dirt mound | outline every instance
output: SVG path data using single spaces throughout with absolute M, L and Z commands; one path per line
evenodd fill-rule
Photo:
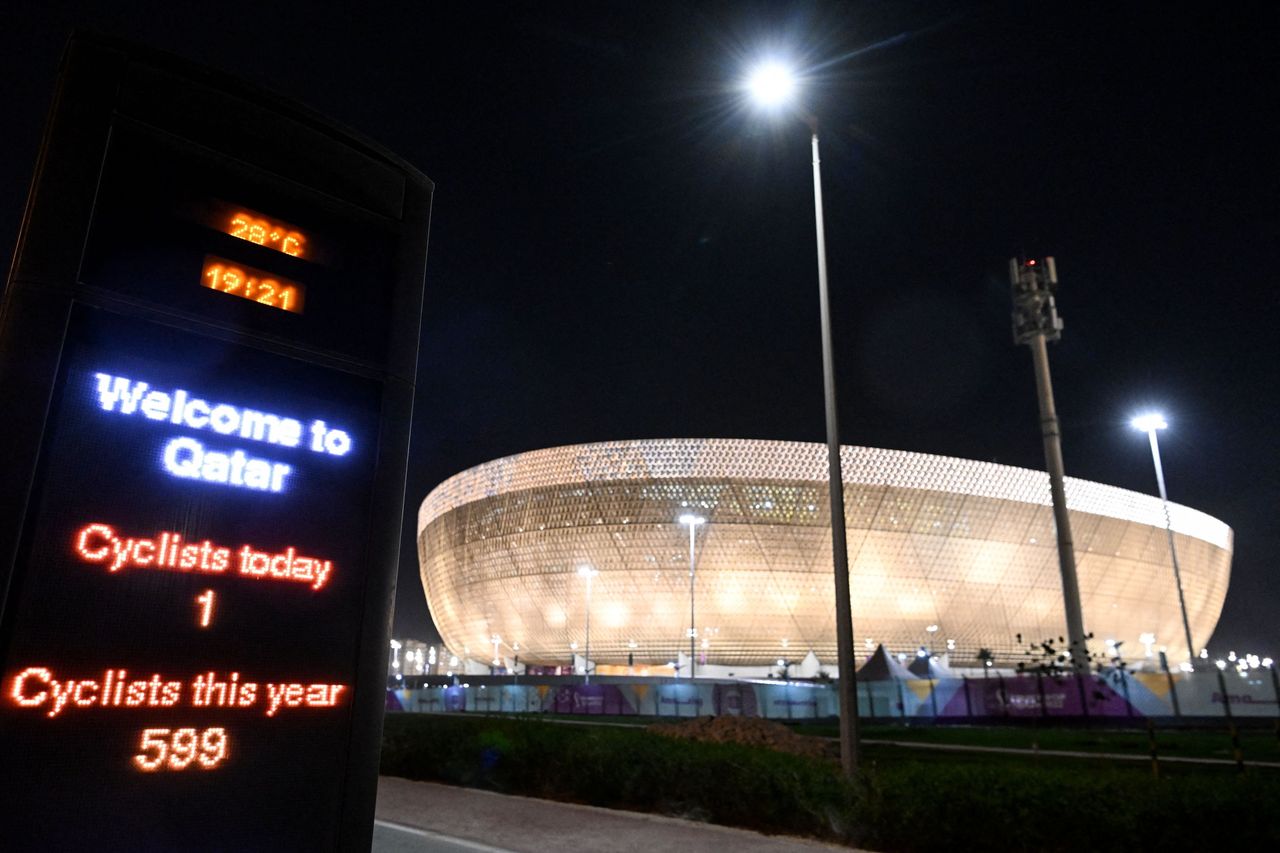
M 660 723 L 649 726 L 648 730 L 664 736 L 707 742 L 726 742 L 757 746 L 809 757 L 823 758 L 829 757 L 837 751 L 834 745 L 822 739 L 798 735 L 782 724 L 754 717 L 722 716 L 708 716 L 688 719 L 677 723 Z

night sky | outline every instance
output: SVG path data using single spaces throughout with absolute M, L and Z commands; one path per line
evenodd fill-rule
M 1011 343 L 1007 258 L 1056 255 L 1065 335 L 1050 351 L 1068 475 L 1155 493 L 1149 446 L 1126 422 L 1137 410 L 1159 405 L 1171 423 L 1160 439 L 1171 498 L 1225 520 L 1236 532 L 1232 583 L 1211 649 L 1280 653 L 1278 487 L 1280 152 L 1280 4 L 1206 4 L 643 2 L 625 3 L 385 3 L 341 9 L 335 4 L 11 3 L 0 14 L 4 129 L 0 181 L 0 239 L 7 260 L 15 239 L 61 51 L 73 27 L 88 26 L 175 52 L 297 99 L 393 149 L 436 181 L 395 633 L 433 639 L 413 549 L 416 508 L 429 489 L 459 470 L 511 453 L 580 441 L 689 436 L 825 441 L 808 132 L 799 121 L 769 120 L 746 107 L 738 85 L 749 62 L 766 55 L 793 59 L 809 76 L 803 97 L 821 122 L 824 189 L 843 442 L 1044 468 L 1029 352 Z

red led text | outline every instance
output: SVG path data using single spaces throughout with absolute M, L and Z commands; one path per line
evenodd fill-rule
M 58 680 L 49 668 L 36 666 L 24 669 L 10 681 L 9 698 L 19 707 L 38 708 L 51 718 L 59 716 L 65 709 L 98 707 L 127 708 L 144 707 L 149 708 L 172 707 L 180 702 L 183 684 L 179 681 L 164 680 L 159 674 L 152 674 L 149 679 L 129 679 L 127 670 L 107 670 L 101 679 Z
M 333 571 L 332 561 L 301 555 L 291 546 L 280 552 L 262 551 L 249 544 L 236 549 L 215 544 L 208 540 L 187 543 L 178 532 L 164 531 L 152 537 L 122 537 L 107 523 L 90 523 L 78 530 L 73 538 L 73 549 L 83 561 L 105 565 L 110 573 L 129 568 L 144 568 L 206 574 L 224 574 L 229 570 L 247 578 L 304 583 L 316 591 L 326 586 Z
M 196 597 L 196 602 L 199 606 L 201 613 L 197 623 L 202 627 L 208 627 L 211 623 L 213 607 L 216 599 L 215 594 L 213 590 L 205 590 L 201 595 Z
M 214 769 L 229 757 L 229 738 L 224 728 L 215 727 L 199 731 L 194 728 L 147 728 L 142 731 L 139 746 L 140 753 L 133 757 L 133 764 L 143 772 L 155 772 L 163 770 L 183 770 L 193 766 L 202 769 Z
M 5 679 L 5 699 L 16 707 L 28 709 L 52 718 L 74 711 L 81 714 L 96 708 L 138 708 L 153 709 L 177 707 L 220 708 L 239 710 L 259 709 L 265 717 L 276 718 L 286 709 L 316 709 L 335 708 L 345 703 L 350 686 L 344 684 L 289 682 L 257 682 L 243 679 L 240 672 L 221 673 L 210 671 L 198 674 L 185 683 L 154 673 L 145 678 L 132 677 L 126 669 L 107 669 L 101 677 L 76 679 L 57 677 L 50 666 L 30 666 Z

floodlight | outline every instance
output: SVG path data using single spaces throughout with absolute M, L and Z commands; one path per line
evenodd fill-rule
M 1168 425 L 1163 415 L 1157 412 L 1143 414 L 1133 418 L 1131 421 L 1131 426 L 1136 429 L 1145 432 L 1167 428 Z

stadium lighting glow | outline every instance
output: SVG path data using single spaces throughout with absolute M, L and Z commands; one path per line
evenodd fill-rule
M 797 87 L 797 80 L 790 68 L 777 61 L 766 61 L 755 67 L 748 76 L 746 88 L 755 102 L 766 107 L 773 107 L 784 103 L 790 99 Z
M 685 513 L 706 517 L 695 538 L 697 637 L 715 638 L 714 656 L 696 659 L 698 678 L 742 667 L 771 668 L 779 657 L 801 659 L 810 651 L 827 667 L 835 661 L 826 537 L 814 535 L 809 495 L 820 492 L 825 448 L 739 441 L 682 439 L 658 442 L 606 442 L 593 446 L 536 450 L 464 473 L 428 497 L 419 516 L 419 547 L 433 608 L 454 617 L 441 626 L 450 649 L 475 642 L 484 663 L 493 656 L 490 635 L 523 636 L 520 663 L 564 666 L 569 639 L 582 643 L 584 587 L 573 580 L 580 565 L 608 566 L 610 579 L 602 591 L 601 614 L 591 613 L 591 664 L 658 668 L 680 651 L 678 679 L 689 677 L 688 528 L 676 522 Z M 1010 668 L 1023 649 L 1012 646 L 1015 633 L 1035 632 L 1035 623 L 1005 620 L 1023 595 L 1049 610 L 1061 589 L 1033 585 L 1037 574 L 1020 581 L 1033 592 L 1011 594 L 998 613 L 954 609 L 956 598 L 944 587 L 936 596 L 903 594 L 905 610 L 879 613 L 867 598 L 924 583 L 911 550 L 898 551 L 894 538 L 860 530 L 851 514 L 848 531 L 864 544 L 865 562 L 851 578 L 867 585 L 865 632 L 857 634 L 859 666 L 880 642 L 892 654 L 926 645 L 933 654 L 950 650 L 953 664 L 966 667 L 985 646 Z M 1038 494 L 1029 470 L 988 471 L 977 463 L 942 457 L 926 457 L 927 467 L 895 454 L 860 447 L 850 487 L 864 488 L 877 476 L 894 486 L 924 488 L 934 503 L 975 495 L 1011 506 L 1010 517 L 1022 517 L 1018 494 Z M 1180 558 L 1187 540 L 1187 592 L 1195 636 L 1212 634 L 1228 576 L 1231 539 L 1227 525 L 1188 507 L 1173 507 Z M 1168 666 L 1176 674 L 1185 654 L 1174 591 L 1161 582 L 1152 589 L 1153 608 L 1103 600 L 1093 644 L 1114 637 L 1131 666 L 1145 657 L 1139 634 L 1151 632 L 1168 645 Z M 1107 485 L 1078 482 L 1079 505 L 1103 518 L 1111 537 L 1130 525 L 1143 529 L 1158 559 L 1164 557 L 1164 521 L 1158 496 L 1142 498 Z M 1023 535 L 1015 528 L 1006 535 L 997 520 L 977 553 L 963 530 L 943 541 L 938 560 L 972 560 L 974 583 L 1005 576 L 1020 578 Z M 645 491 L 591 487 L 581 476 L 585 466 L 606 473 L 608 460 L 644 458 L 650 466 Z M 580 495 L 591 488 L 601 526 L 561 528 L 551 509 Z M 512 554 L 543 572 L 536 594 L 516 598 L 509 614 L 505 573 Z M 484 540 L 453 548 L 466 516 L 501 518 Z M 775 509 L 741 518 L 725 496 L 736 476 L 752 490 L 734 499 L 748 506 L 772 500 Z M 559 496 L 543 515 L 514 511 L 530 488 Z M 1105 571 L 1124 575 L 1132 565 L 1105 553 Z M 773 565 L 766 582 L 760 565 L 743 557 L 758 551 Z M 950 629 L 965 627 L 964 648 L 941 630 L 944 620 Z M 495 493 L 486 493 L 497 469 L 508 473 Z M 690 479 L 689 453 L 694 452 L 700 477 Z M 541 562 L 552 547 L 562 559 Z M 651 519 L 642 537 L 636 520 Z M 1118 444 L 1137 438 L 1121 430 Z M 615 537 L 610 528 L 638 534 Z M 504 614 L 485 622 L 484 611 Z M 803 548 L 795 531 L 803 524 Z

